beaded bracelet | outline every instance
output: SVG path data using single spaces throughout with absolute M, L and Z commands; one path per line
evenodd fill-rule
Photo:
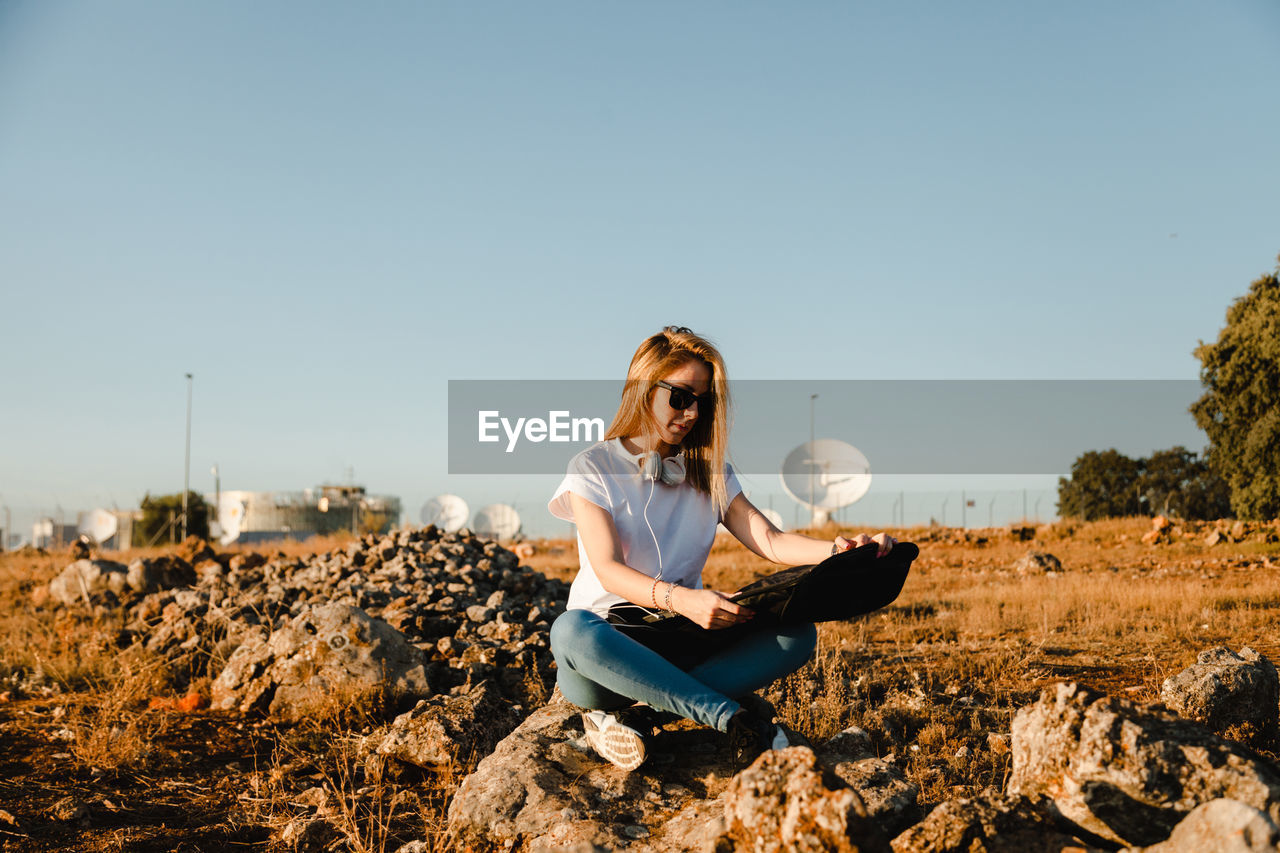
M 658 609 L 659 607 L 656 597 L 656 588 L 659 582 L 659 579 L 654 579 L 653 583 L 651 587 L 651 601 L 654 609 Z

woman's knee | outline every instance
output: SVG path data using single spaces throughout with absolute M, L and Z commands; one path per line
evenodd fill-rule
M 787 628 L 779 632 L 778 639 L 779 645 L 789 661 L 793 662 L 796 668 L 803 665 L 813 654 L 817 644 L 817 629 L 815 623 L 805 623 Z
M 609 630 L 608 623 L 600 616 L 589 610 L 574 609 L 566 611 L 556 618 L 551 627 L 550 634 L 550 644 L 553 655 L 560 666 L 571 665 L 572 656 L 582 654 L 592 655 L 601 626 Z

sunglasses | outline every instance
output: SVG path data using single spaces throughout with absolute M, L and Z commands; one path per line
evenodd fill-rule
M 700 412 L 708 409 L 714 404 L 714 397 L 711 391 L 701 395 L 695 395 L 692 391 L 672 385 L 664 381 L 659 381 L 655 384 L 670 391 L 669 403 L 674 410 L 685 410 L 697 402 Z

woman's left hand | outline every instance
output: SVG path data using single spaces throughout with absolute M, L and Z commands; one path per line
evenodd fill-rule
M 889 553 L 896 542 L 894 538 L 883 532 L 870 536 L 863 534 L 859 534 L 850 539 L 843 536 L 837 536 L 834 541 L 837 549 L 837 553 L 874 542 L 879 545 L 876 557 L 881 557 Z

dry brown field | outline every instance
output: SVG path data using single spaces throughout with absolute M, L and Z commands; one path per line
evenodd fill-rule
M 891 533 L 920 544 L 921 554 L 897 603 L 860 620 L 822 625 L 816 658 L 767 694 L 792 726 L 817 741 L 854 724 L 868 731 L 879 754 L 896 754 L 920 787 L 924 810 L 947 798 L 1003 786 L 1010 769 L 1008 733 L 1012 714 L 1050 683 L 1072 679 L 1136 701 L 1157 701 L 1162 681 L 1193 662 L 1200 649 L 1250 646 L 1276 660 L 1280 655 L 1275 619 L 1280 608 L 1280 528 L 1272 526 L 1236 542 L 1205 543 L 1213 525 L 1189 525 L 1169 542 L 1145 544 L 1149 518 L 1081 524 L 1062 522 L 1037 529 L 1034 541 L 1018 541 L 1005 530 L 903 529 Z M 429 849 L 451 849 L 443 818 L 450 795 L 479 756 L 463 756 L 446 772 L 360 784 L 354 744 L 386 709 L 341 710 L 329 718 L 292 726 L 201 710 L 198 687 L 187 701 L 174 693 L 163 663 L 122 645 L 119 613 L 36 605 L 32 597 L 71 560 L 67 553 L 0 554 L 0 850 L 139 851 L 292 850 L 285 830 L 309 788 L 323 788 L 339 806 L 331 849 L 393 851 L 407 840 L 422 839 Z M 705 578 L 712 588 L 733 590 L 771 568 L 734 542 L 717 542 Z M 569 540 L 538 541 L 524 565 L 568 581 L 577 563 Z M 1053 553 L 1063 564 L 1060 573 L 1019 574 L 1013 567 L 1031 549 Z M 341 546 L 342 538 L 285 544 L 264 553 L 309 554 Z M 1274 759 L 1280 747 L 1268 734 L 1253 745 Z M 101 556 L 126 562 L 143 551 Z

